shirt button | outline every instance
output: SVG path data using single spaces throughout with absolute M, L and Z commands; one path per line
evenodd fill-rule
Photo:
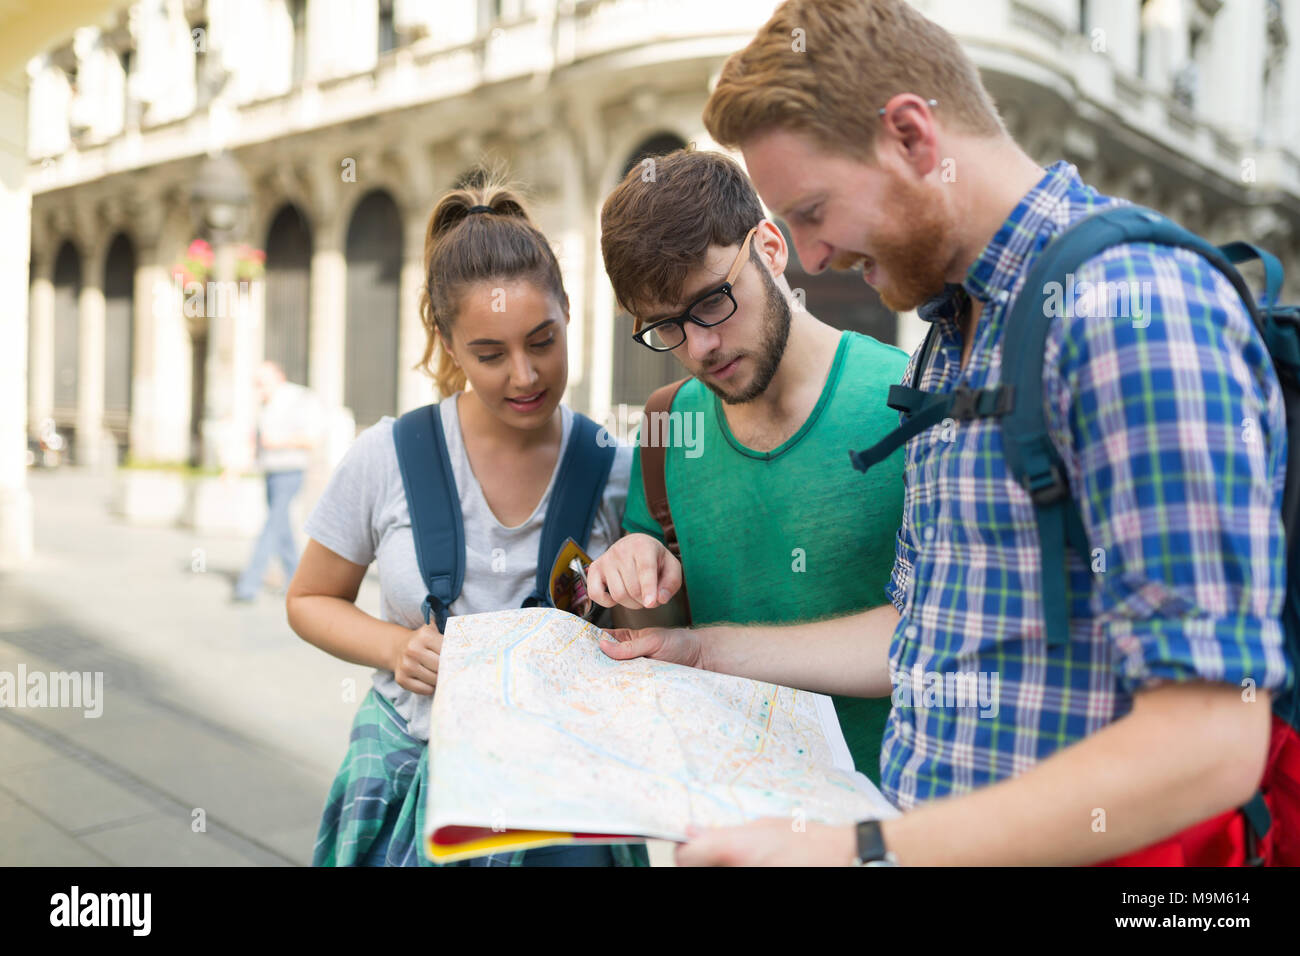
M 923 537 L 925 541 L 929 542 L 933 540 L 935 536 L 935 531 L 934 526 L 928 525 L 924 528 Z
M 909 639 L 916 639 L 918 632 L 918 628 L 914 625 L 909 625 L 904 631 L 905 636 Z

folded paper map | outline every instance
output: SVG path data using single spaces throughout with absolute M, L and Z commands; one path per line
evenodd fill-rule
M 452 617 L 446 627 L 432 712 L 425 839 L 431 857 L 439 862 L 550 844 L 638 842 L 647 838 L 683 841 L 688 827 L 734 826 L 761 817 L 840 824 L 897 813 L 867 778 L 855 772 L 829 697 L 775 685 L 647 659 L 615 662 L 600 650 L 601 629 L 567 612 L 543 607 Z

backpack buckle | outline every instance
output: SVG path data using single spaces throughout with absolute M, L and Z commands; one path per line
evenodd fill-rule
M 995 394 L 993 415 L 999 417 L 1010 413 L 1014 408 L 1014 386 L 1009 384 L 998 385 Z
M 952 418 L 964 421 L 979 417 L 1000 417 L 1012 411 L 1014 406 L 1014 386 L 1004 384 L 993 388 L 972 389 L 967 386 L 959 386 L 952 391 L 953 400 L 949 412 Z
M 1049 465 L 1049 471 L 1028 476 L 1026 480 L 1026 489 L 1031 499 L 1036 506 L 1045 506 L 1057 503 L 1068 496 L 1068 486 L 1056 464 Z
M 977 392 L 966 386 L 959 386 L 952 391 L 953 401 L 948 412 L 952 418 L 964 421 L 969 420 L 975 417 Z

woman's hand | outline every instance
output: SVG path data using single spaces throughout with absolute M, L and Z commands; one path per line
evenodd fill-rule
M 399 686 L 416 694 L 433 695 L 436 684 L 443 636 L 436 626 L 431 623 L 407 633 L 398 640 L 394 648 L 392 670 Z

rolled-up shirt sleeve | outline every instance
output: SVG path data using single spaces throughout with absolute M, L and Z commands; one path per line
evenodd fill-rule
M 900 614 L 905 613 L 914 564 L 914 551 L 905 538 L 902 528 L 896 533 L 895 548 L 895 561 L 885 590 L 888 598 Z
M 1090 261 L 1074 276 L 1079 299 L 1071 314 L 1053 319 L 1045 350 L 1044 390 L 1052 439 L 1063 456 L 1091 549 L 1092 613 L 1113 647 L 1119 681 L 1130 693 L 1158 681 L 1204 680 L 1277 689 L 1288 680 L 1280 617 L 1285 594 L 1285 546 L 1281 512 L 1286 456 L 1285 414 L 1278 380 L 1248 312 L 1229 281 L 1204 259 L 1188 251 L 1139 244 L 1115 247 Z

